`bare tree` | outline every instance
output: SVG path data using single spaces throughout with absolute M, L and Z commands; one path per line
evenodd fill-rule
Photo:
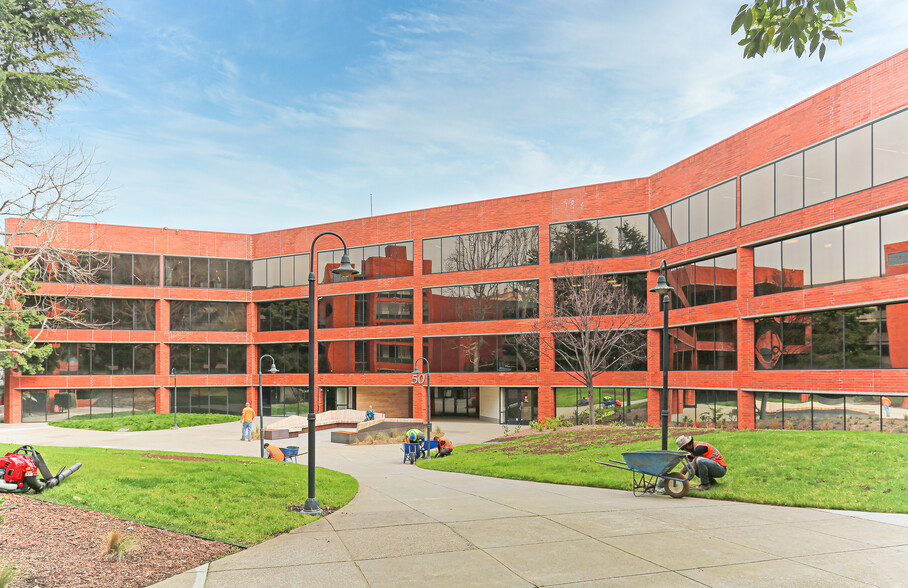
M 536 333 L 527 333 L 520 341 L 538 346 L 539 354 L 548 358 L 586 388 L 591 424 L 595 423 L 594 383 L 596 378 L 605 372 L 626 370 L 646 358 L 645 301 L 617 276 L 598 273 L 591 262 L 572 267 L 579 275 L 566 274 L 554 280 L 554 302 L 551 309 L 540 308 L 540 315 L 536 323 Z

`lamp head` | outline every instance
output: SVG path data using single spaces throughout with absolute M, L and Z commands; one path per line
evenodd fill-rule
M 358 275 L 360 272 L 353 267 L 350 261 L 349 255 L 345 251 L 342 256 L 340 266 L 332 270 L 332 273 L 340 276 L 347 277 Z
M 414 366 L 413 374 L 420 374 L 418 366 Z
M 662 296 L 674 291 L 673 287 L 669 285 L 665 276 L 665 262 L 663 261 L 660 267 L 660 273 L 657 279 L 657 283 L 650 291 Z
M 272 373 L 276 373 L 279 371 L 276 367 L 275 363 L 272 363 L 272 365 L 268 372 L 274 374 Z

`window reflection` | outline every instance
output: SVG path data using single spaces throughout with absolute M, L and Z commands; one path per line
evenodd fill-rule
M 737 369 L 736 330 L 736 321 L 723 322 L 669 328 L 669 345 L 670 371 L 733 370 Z
M 667 280 L 674 290 L 671 294 L 672 308 L 677 309 L 708 304 L 736 299 L 737 286 L 736 254 L 732 253 L 715 258 L 711 258 L 669 269 L 667 273 Z
M 490 269 L 538 264 L 538 227 L 533 227 L 519 228 L 434 238 L 423 240 L 424 260 L 424 273 L 438 273 Z M 598 234 L 596 223 L 585 222 L 581 240 L 595 251 Z M 565 238 L 570 239 L 572 249 L 574 238 L 573 233 L 565 233 Z
M 412 241 L 353 247 L 347 248 L 351 263 L 360 273 L 351 277 L 345 277 L 333 274 L 332 270 L 339 267 L 343 253 L 342 249 L 317 252 L 318 262 L 318 269 L 317 278 L 322 283 L 368 280 L 373 279 L 388 278 L 413 275 Z
M 480 335 L 476 336 L 430 337 L 423 338 L 427 351 L 431 372 L 525 372 L 538 371 L 538 349 L 518 335 Z
M 175 300 L 170 302 L 170 331 L 223 331 L 246 332 L 246 303 L 235 302 L 181 301 Z
M 483 283 L 437 288 L 423 288 L 424 310 L 424 322 L 428 323 L 518 319 L 535 318 L 538 314 L 538 280 L 528 280 L 516 282 Z

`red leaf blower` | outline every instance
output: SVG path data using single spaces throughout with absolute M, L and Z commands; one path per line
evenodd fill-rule
M 25 445 L 12 452 L 8 453 L 0 459 L 0 493 L 26 493 L 33 489 L 37 494 L 46 489 L 52 488 L 79 469 L 83 465 L 79 462 L 68 468 L 64 466 L 56 476 L 52 476 L 40 453 L 29 445 Z M 40 472 L 41 479 L 37 477 Z

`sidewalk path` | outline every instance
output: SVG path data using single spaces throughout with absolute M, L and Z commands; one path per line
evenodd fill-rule
M 497 479 L 424 470 L 402 463 L 399 447 L 386 445 L 350 447 L 327 443 L 328 434 L 319 433 L 317 453 L 319 465 L 354 475 L 360 482 L 360 492 L 349 505 L 328 517 L 257 546 L 162 582 L 163 587 L 302 586 L 399 586 L 408 584 L 462 586 L 606 585 L 613 586 L 901 586 L 908 574 L 908 515 L 884 515 L 874 520 L 831 511 L 659 496 L 633 497 L 629 492 Z M 103 434 L 56 429 L 40 425 L 0 426 L 0 441 L 71 445 L 98 445 L 138 449 L 187 450 L 257 456 L 259 447 L 237 441 L 238 426 L 222 425 L 148 433 Z M 480 423 L 441 423 L 448 436 L 467 442 L 496 435 L 501 429 Z

